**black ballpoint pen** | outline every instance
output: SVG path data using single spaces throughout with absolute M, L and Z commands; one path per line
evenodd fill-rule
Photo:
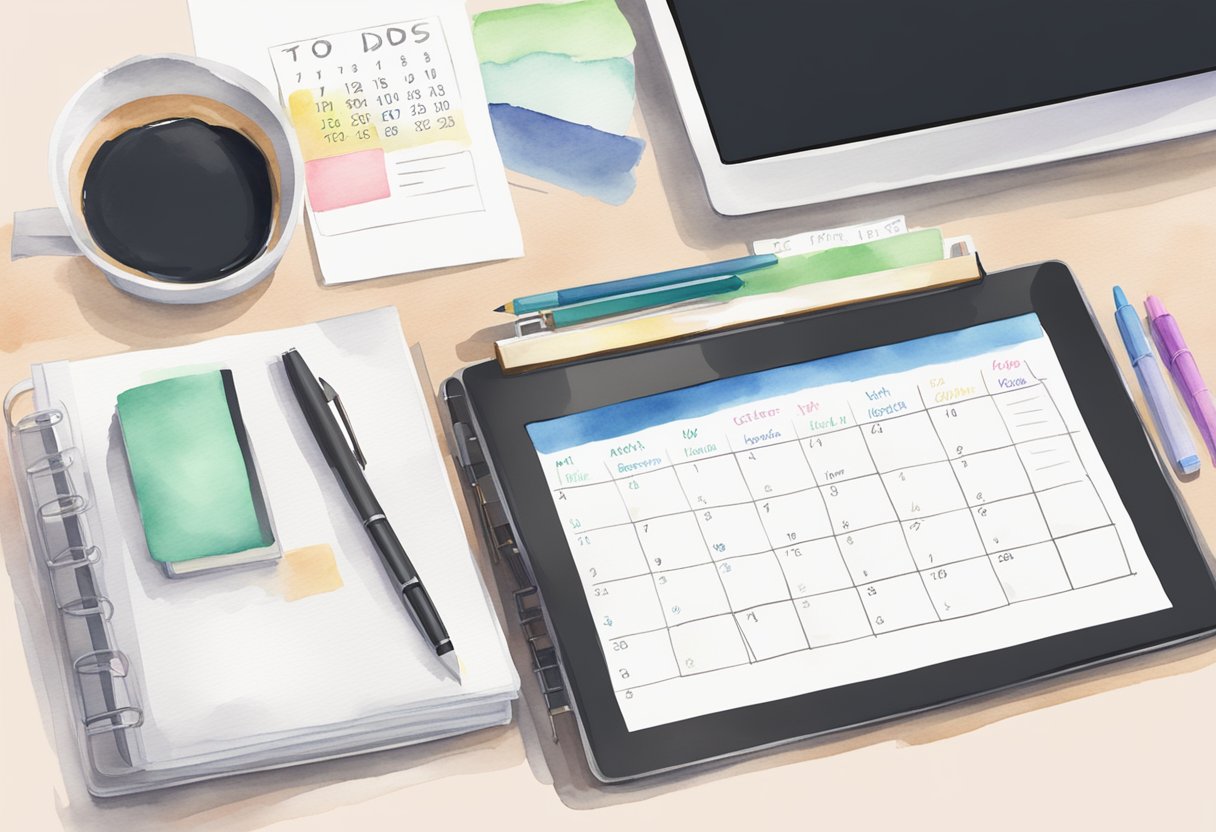
M 402 601 L 419 629 L 433 647 L 438 658 L 456 679 L 460 681 L 459 663 L 454 646 L 431 599 L 363 474 L 366 462 L 340 400 L 332 387 L 312 374 L 304 360 L 296 350 L 292 349 L 283 354 L 283 361 L 289 382 L 309 426 L 329 466 L 333 469 L 394 582 Z M 350 437 L 349 446 L 330 407 L 330 402 L 334 403 Z

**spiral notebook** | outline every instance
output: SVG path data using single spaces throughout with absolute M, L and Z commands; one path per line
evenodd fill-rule
M 111 795 L 429 740 L 508 722 L 519 685 L 495 611 L 474 563 L 443 465 L 424 394 L 394 310 L 382 309 L 290 329 L 222 338 L 189 346 L 34 366 L 24 389 L 33 390 L 34 411 L 17 420 L 6 413 L 27 534 L 48 623 L 55 634 L 88 787 L 96 795 Z M 119 393 L 165 375 L 219 368 L 231 370 L 285 555 L 276 567 L 168 580 L 147 552 L 114 408 Z M 427 584 L 461 653 L 463 686 L 446 676 L 414 627 L 295 405 L 278 356 L 292 346 L 307 354 L 314 370 L 342 386 L 343 398 L 369 462 L 366 474 Z

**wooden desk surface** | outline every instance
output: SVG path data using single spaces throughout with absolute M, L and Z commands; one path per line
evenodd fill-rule
M 525 828 L 618 829 L 636 823 L 689 827 L 793 824 L 884 829 L 1046 828 L 1216 828 L 1210 763 L 1216 743 L 1216 642 L 1203 643 L 867 731 L 794 747 L 675 785 L 615 793 L 609 800 L 568 785 L 560 795 L 533 766 L 538 740 L 517 725 L 433 746 L 193 786 L 144 797 L 96 803 L 83 793 L 68 739 L 53 732 L 46 704 L 52 678 L 26 657 L 23 645 L 38 636 L 28 566 L 10 478 L 0 475 L 0 542 L 7 579 L 0 579 L 1 806 L 18 829 L 356 829 L 391 823 Z M 148 304 L 118 293 L 81 257 L 0 261 L 0 388 L 24 378 L 31 363 L 192 342 L 217 335 L 280 327 L 387 304 L 397 306 L 409 341 L 420 344 L 434 384 L 464 364 L 490 357 L 503 320 L 489 310 L 498 301 L 541 289 L 742 255 L 749 240 L 904 212 L 910 224 L 972 234 L 990 270 L 1054 257 L 1067 262 L 1085 285 L 1111 339 L 1110 285 L 1117 280 L 1136 298 L 1161 294 L 1179 317 L 1209 379 L 1216 375 L 1216 135 L 1093 158 L 748 218 L 720 218 L 709 208 L 639 1 L 621 0 L 638 33 L 639 132 L 648 142 L 635 196 L 618 209 L 512 174 L 527 254 L 523 259 L 326 289 L 319 286 L 305 233 L 299 233 L 273 279 L 243 296 L 206 307 L 173 308 Z M 185 2 L 63 0 L 7 4 L 0 36 L 0 76 L 7 78 L 0 205 L 0 250 L 8 253 L 12 210 L 53 204 L 44 163 L 51 127 L 62 103 L 93 73 L 136 53 L 193 51 Z M 1216 469 L 1206 468 L 1181 489 L 1208 540 L 1216 539 Z

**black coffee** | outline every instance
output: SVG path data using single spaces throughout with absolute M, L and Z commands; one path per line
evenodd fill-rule
M 265 249 L 273 224 L 273 189 L 267 160 L 255 143 L 233 129 L 214 126 L 193 118 L 180 118 L 131 129 L 102 144 L 86 171 L 82 200 L 83 215 L 96 245 L 117 261 L 143 273 L 172 282 L 197 283 L 224 277 L 249 263 Z

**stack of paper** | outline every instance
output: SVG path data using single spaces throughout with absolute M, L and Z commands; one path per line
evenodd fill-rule
M 145 718 L 138 735 L 137 764 L 149 769 L 188 767 L 244 768 L 428 739 L 507 722 L 519 685 L 500 627 L 464 534 L 422 390 L 394 310 L 384 309 L 286 330 L 223 338 L 190 346 L 35 367 L 36 390 L 44 405 L 61 402 L 68 411 L 89 470 L 101 523 L 102 579 L 114 606 L 114 639 L 130 656 Z M 114 405 L 120 392 L 158 378 L 221 367 L 230 369 L 285 557 L 278 565 L 169 581 L 149 556 L 127 471 Z M 332 471 L 328 468 L 288 386 L 279 355 L 293 346 L 339 391 L 368 460 L 366 475 L 436 603 L 462 660 L 463 685 L 450 678 L 410 619 Z

